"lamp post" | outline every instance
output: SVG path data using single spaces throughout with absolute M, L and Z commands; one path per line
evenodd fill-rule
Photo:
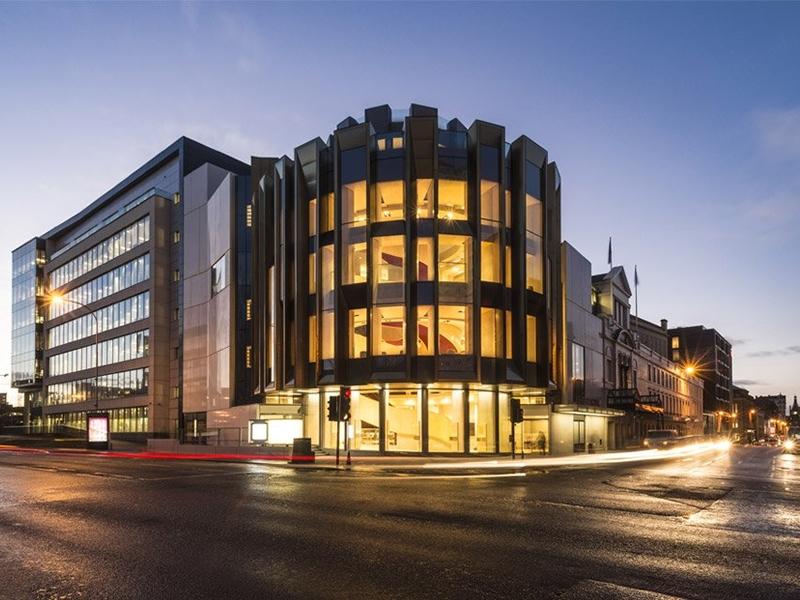
M 99 321 L 94 311 L 85 304 L 75 300 L 67 298 L 62 295 L 56 294 L 49 294 L 49 304 L 56 305 L 73 304 L 84 309 L 94 319 L 94 368 L 95 372 L 94 381 L 95 411 L 99 411 Z M 87 412 L 87 431 L 88 429 L 88 410 Z

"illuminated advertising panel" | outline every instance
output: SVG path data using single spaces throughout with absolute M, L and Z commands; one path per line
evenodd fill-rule
M 274 419 L 268 421 L 268 436 L 267 443 L 277 445 L 291 445 L 295 438 L 299 438 L 303 436 L 303 421 L 300 419 Z
M 94 449 L 108 449 L 109 443 L 109 418 L 107 413 L 89 413 L 87 416 L 87 437 L 88 447 Z

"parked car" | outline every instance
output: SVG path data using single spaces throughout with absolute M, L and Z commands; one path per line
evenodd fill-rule
M 665 448 L 677 445 L 681 439 L 677 430 L 671 429 L 661 429 L 659 430 L 652 430 L 648 431 L 643 441 L 643 445 L 648 448 Z

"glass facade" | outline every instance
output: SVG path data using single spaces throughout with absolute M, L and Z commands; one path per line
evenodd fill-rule
M 94 377 L 48 385 L 47 390 L 47 405 L 57 405 L 88 401 L 93 401 L 98 395 L 100 400 L 109 400 L 132 395 L 144 395 L 148 393 L 149 368 L 143 368 L 102 375 L 98 378 L 97 388 L 99 395 L 95 390 L 95 381 Z
M 98 333 L 126 325 L 150 317 L 150 295 L 148 291 L 94 311 L 99 329 Z M 52 348 L 95 335 L 95 318 L 90 315 L 84 315 L 48 330 L 48 348 Z
M 142 358 L 148 355 L 149 347 L 149 329 L 137 332 L 100 342 L 97 349 L 97 356 L 98 366 L 102 366 Z M 51 356 L 48 360 L 48 375 L 52 377 L 93 368 L 95 367 L 95 344 Z
M 75 310 L 74 301 L 84 304 L 89 304 L 140 283 L 148 280 L 150 276 L 150 254 L 145 254 L 95 278 L 88 282 L 64 294 L 64 302 L 49 305 L 49 318 L 52 319 Z
M 148 242 L 150 238 L 150 218 L 147 216 L 142 219 L 109 237 L 50 273 L 50 287 L 54 290 L 58 288 L 125 253 L 141 244 Z
M 111 433 L 141 433 L 148 432 L 148 415 L 149 411 L 147 406 L 113 409 L 109 410 L 109 424 Z M 55 431 L 59 426 L 82 430 L 86 429 L 86 412 L 71 412 L 59 414 L 47 415 L 46 425 L 49 431 Z
M 43 347 L 41 331 L 43 320 L 36 298 L 44 293 L 41 282 L 42 265 L 44 264 L 44 251 L 38 248 L 38 240 L 34 239 L 12 252 L 12 310 L 11 333 L 11 385 L 31 385 L 41 380 L 43 374 L 41 354 Z

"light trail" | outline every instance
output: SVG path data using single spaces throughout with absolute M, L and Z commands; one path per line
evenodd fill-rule
M 556 457 L 538 457 L 527 459 L 505 461 L 497 460 L 475 461 L 457 461 L 445 463 L 427 463 L 421 466 L 426 469 L 496 469 L 569 466 L 587 466 L 609 464 L 616 464 L 691 457 L 711 452 L 720 452 L 729 450 L 731 443 L 726 441 L 700 443 L 666 449 L 655 449 L 603 454 L 591 454 Z

